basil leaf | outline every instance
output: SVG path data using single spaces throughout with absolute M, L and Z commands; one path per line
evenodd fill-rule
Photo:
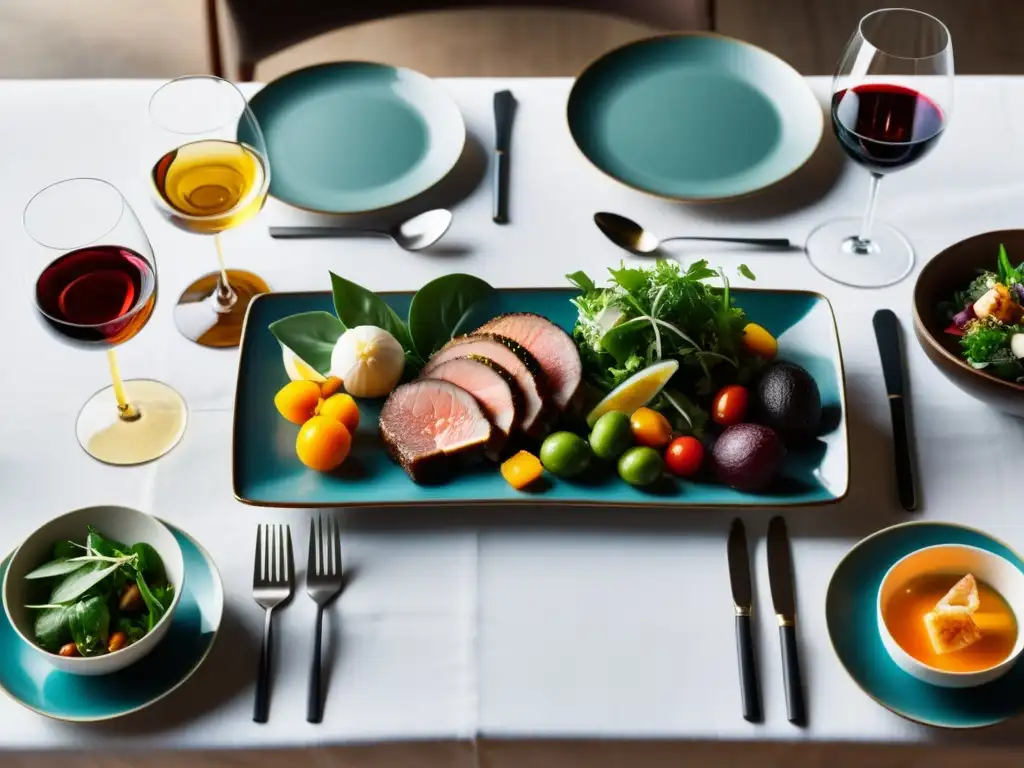
M 148 609 L 147 628 L 147 632 L 152 630 L 165 612 L 164 606 L 152 593 L 143 577 L 139 575 L 136 582 L 144 602 Z
M 87 547 L 93 552 L 108 557 L 119 557 L 124 555 L 128 548 L 126 545 L 115 540 L 109 539 L 100 534 L 92 525 L 88 525 Z
M 137 571 L 156 584 L 166 580 L 165 572 L 161 557 L 153 547 L 146 543 L 137 543 L 131 547 L 130 554 L 137 554 L 136 567 Z
M 648 284 L 649 280 L 649 276 L 647 272 L 642 269 L 621 267 L 619 270 L 609 268 L 609 271 L 614 281 L 627 292 L 631 293 L 643 291 Z
M 102 563 L 92 563 L 92 567 L 78 570 L 70 574 L 56 586 L 50 597 L 50 602 L 54 604 L 66 603 L 75 600 L 102 581 L 119 568 L 123 564 L 119 562 L 108 564 Z
M 81 656 L 92 656 L 106 653 L 109 637 L 110 613 L 105 599 L 98 596 L 92 596 L 74 604 L 67 609 L 69 630 Z
M 79 556 L 85 554 L 85 547 L 84 547 L 68 540 L 60 540 L 53 545 L 52 560 L 63 560 Z
M 34 634 L 36 642 L 42 649 L 56 654 L 61 647 L 70 640 L 71 636 L 68 621 L 68 608 L 63 606 L 48 608 L 41 611 L 36 615 L 34 623 Z
M 565 275 L 566 279 L 574 286 L 587 293 L 592 292 L 596 290 L 596 286 L 592 279 L 583 271 L 578 271 Z
M 71 561 L 65 559 L 61 560 L 55 560 L 47 563 L 26 574 L 24 578 L 28 580 L 41 579 L 64 575 L 71 573 L 90 564 L 90 561 Z
M 409 308 L 408 327 L 416 351 L 425 360 L 438 349 L 452 339 L 475 305 L 490 295 L 494 289 L 487 282 L 467 274 L 451 274 L 436 279 L 426 284 L 414 295 Z
M 325 375 L 330 369 L 331 355 L 337 341 L 346 329 L 345 324 L 329 312 L 316 311 L 293 315 L 271 323 L 268 328 L 278 341 L 318 372 Z
M 331 272 L 333 299 L 337 316 L 347 329 L 362 325 L 368 325 L 381 328 L 392 334 L 407 352 L 415 350 L 408 328 L 394 310 L 382 299 L 372 292 Z
M 741 264 L 738 269 L 739 274 L 744 277 L 752 281 L 756 280 L 756 277 L 750 268 L 745 264 Z

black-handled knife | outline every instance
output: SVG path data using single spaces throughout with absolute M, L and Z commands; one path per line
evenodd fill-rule
M 515 106 L 515 99 L 510 91 L 504 90 L 494 94 L 495 135 L 493 190 L 493 222 L 498 223 L 508 223 L 509 169 L 510 161 L 509 157 L 512 125 Z
M 730 581 L 735 611 L 735 623 L 743 718 L 751 722 L 761 722 L 762 714 L 752 632 L 752 588 L 749 559 L 745 530 L 742 520 L 737 518 L 732 521 L 727 547 Z
M 913 465 L 905 410 L 903 360 L 901 349 L 899 320 L 890 309 L 881 309 L 874 314 L 873 324 L 882 364 L 883 373 L 890 407 L 893 433 L 895 466 L 899 501 L 905 511 L 914 511 L 917 506 Z
M 789 540 L 784 519 L 777 516 L 770 520 L 767 539 L 769 579 L 774 609 L 779 622 L 783 672 L 787 709 L 787 717 L 790 722 L 799 725 L 806 725 L 806 716 L 795 623 L 795 604 L 793 570 Z

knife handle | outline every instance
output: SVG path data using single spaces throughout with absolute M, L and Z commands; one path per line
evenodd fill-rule
M 806 721 L 805 709 L 798 654 L 796 631 L 794 624 L 787 623 L 780 626 L 780 638 L 782 653 L 782 665 L 787 707 L 787 719 L 792 723 L 798 725 L 804 725 Z
M 762 722 L 762 716 L 761 705 L 754 653 L 751 616 L 747 614 L 737 614 L 735 620 L 737 649 L 740 677 L 740 688 L 744 719 L 750 722 Z
M 505 151 L 497 150 L 495 154 L 495 171 L 493 181 L 494 186 L 493 191 L 493 222 L 498 223 L 508 223 L 508 193 L 509 157 Z
M 900 504 L 907 511 L 914 511 L 917 505 L 912 460 L 907 429 L 904 399 L 900 396 L 890 396 L 889 399 L 893 431 L 897 487 Z

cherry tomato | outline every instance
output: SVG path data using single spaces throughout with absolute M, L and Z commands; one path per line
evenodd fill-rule
M 670 443 L 665 453 L 665 463 L 669 471 L 673 474 L 680 477 L 692 477 L 700 470 L 704 456 L 704 449 L 700 441 L 691 436 L 678 437 Z
M 718 425 L 729 426 L 743 422 L 747 412 L 749 396 L 746 388 L 739 385 L 732 385 L 722 388 L 714 398 L 712 410 L 712 418 Z
M 671 441 L 672 429 L 671 425 L 663 414 L 646 407 L 642 407 L 634 412 L 631 417 L 630 424 L 634 439 L 638 445 L 659 448 L 666 446 Z

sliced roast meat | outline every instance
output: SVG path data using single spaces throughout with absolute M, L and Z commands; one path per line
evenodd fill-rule
M 545 375 L 552 400 L 559 410 L 566 410 L 578 390 L 582 379 L 582 365 L 578 350 L 571 336 L 563 329 L 542 316 L 530 313 L 513 313 L 500 316 L 490 321 L 477 330 L 477 334 L 496 334 L 511 339 L 527 349 L 539 363 Z
M 540 364 L 524 347 L 509 339 L 492 334 L 457 337 L 447 344 L 429 360 L 423 372 L 424 376 L 429 376 L 435 368 L 453 359 L 471 356 L 478 356 L 487 358 L 509 373 L 516 382 L 522 398 L 521 419 L 521 429 L 529 435 L 539 437 L 545 435 L 549 405 L 546 383 Z
M 467 391 L 447 381 L 436 379 L 418 379 L 394 389 L 382 408 L 379 423 L 380 434 L 390 454 L 417 483 L 435 482 L 446 477 L 457 459 L 466 459 L 481 455 L 492 439 L 492 426 L 475 398 Z
M 490 449 L 494 453 L 500 452 L 512 430 L 520 424 L 520 394 L 514 379 L 509 373 L 488 358 L 474 355 L 466 357 L 454 358 L 437 365 L 425 376 L 450 382 L 469 392 L 479 403 L 494 428 Z

